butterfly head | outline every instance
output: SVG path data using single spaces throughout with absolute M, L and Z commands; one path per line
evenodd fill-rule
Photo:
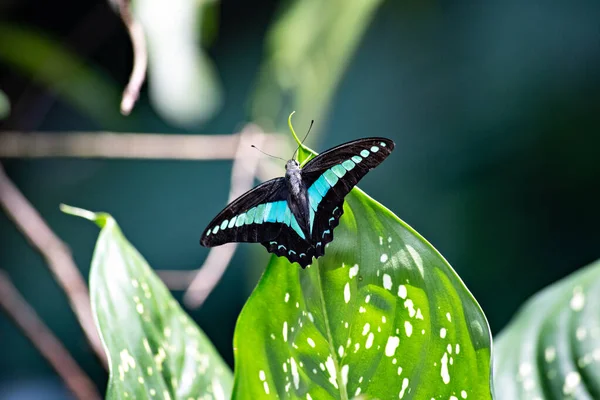
M 299 169 L 299 163 L 294 159 L 290 159 L 292 160 L 287 161 L 286 166 L 286 171 Z

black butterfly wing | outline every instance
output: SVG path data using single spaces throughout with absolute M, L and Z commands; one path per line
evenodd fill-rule
M 212 247 L 231 242 L 262 242 L 271 240 L 279 235 L 287 206 L 287 188 L 284 178 L 275 178 L 264 183 L 247 192 L 232 202 L 215 217 L 204 231 L 200 241 L 201 245 L 207 247 Z
M 278 256 L 284 256 L 292 263 L 297 262 L 304 268 L 312 263 L 312 259 L 315 254 L 315 249 L 310 242 L 300 237 L 294 230 L 284 224 L 281 228 L 280 234 L 274 239 L 262 242 L 261 244 L 266 247 L 268 251 L 277 255 Z
M 344 198 L 357 183 L 372 169 L 378 166 L 393 150 L 395 146 L 394 142 L 386 138 L 375 137 L 356 140 L 340 145 L 320 154 L 306 164 L 302 170 L 302 175 L 304 182 L 308 188 L 310 211 L 311 239 L 315 247 L 315 256 L 318 257 L 324 254 L 325 245 L 333 240 L 333 230 L 339 223 L 339 219 L 343 213 L 343 206 Z
M 395 146 L 394 142 L 390 139 L 379 137 L 373 137 L 359 139 L 345 143 L 330 149 L 316 156 L 303 166 L 302 170 L 305 183 L 311 184 L 326 170 L 347 160 L 352 160 L 352 157 L 357 156 L 356 163 L 364 173 L 358 174 L 356 170 L 352 176 L 356 176 L 360 175 L 359 180 L 370 170 L 378 166 L 393 150 Z
M 311 263 L 314 252 L 314 248 L 306 239 L 287 203 L 288 193 L 285 178 L 276 178 L 260 185 L 235 200 L 216 216 L 203 233 L 200 243 L 207 248 L 231 242 L 259 242 L 265 246 L 269 252 L 288 258 L 290 262 L 298 262 L 303 268 Z

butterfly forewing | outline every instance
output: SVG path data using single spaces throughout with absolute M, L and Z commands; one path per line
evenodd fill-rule
M 391 152 L 395 147 L 394 142 L 386 138 L 374 137 L 372 138 L 365 138 L 356 140 L 340 145 L 318 155 L 303 166 L 303 175 L 310 184 L 319 177 L 322 173 L 336 165 L 341 165 L 344 161 L 351 160 L 359 169 L 349 176 L 358 178 L 357 183 L 369 170 L 378 166 Z
M 378 166 L 391 152 L 394 148 L 394 142 L 385 138 L 365 138 L 344 144 L 327 151 L 317 156 L 306 164 L 302 171 L 308 191 L 311 208 L 311 235 L 317 257 L 324 254 L 325 245 L 333 240 L 333 230 L 339 223 L 339 219 L 343 213 L 343 202 L 345 197 L 356 184 L 372 169 Z

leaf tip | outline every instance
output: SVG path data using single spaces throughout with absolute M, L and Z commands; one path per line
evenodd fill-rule
M 76 207 L 61 203 L 59 207 L 62 212 L 66 214 L 83 218 L 93 222 L 97 224 L 101 228 L 103 228 L 111 217 L 109 214 L 103 213 L 96 213 L 82 208 Z
M 296 133 L 294 129 L 291 121 L 292 117 L 295 113 L 295 111 L 292 111 L 289 116 L 288 119 L 288 125 L 291 132 L 294 138 L 294 140 L 299 144 L 297 145 L 301 145 L 301 142 Z

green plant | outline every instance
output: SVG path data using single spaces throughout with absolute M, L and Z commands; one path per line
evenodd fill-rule
M 94 253 L 90 275 L 90 289 L 93 314 L 104 347 L 109 359 L 110 377 L 106 397 L 111 399 L 170 398 L 174 399 L 195 397 L 209 393 L 216 398 L 221 398 L 231 391 L 232 381 L 231 372 L 205 335 L 182 309 L 144 259 L 126 239 L 113 218 L 106 213 L 95 213 L 64 205 L 60 208 L 67 213 L 85 218 L 96 223 L 101 229 Z
M 479 306 L 444 258 L 422 237 L 393 214 L 356 187 L 346 198 L 343 217 L 326 255 L 304 270 L 274 255 L 239 318 L 234 338 L 235 376 L 232 387 L 231 373 L 202 332 L 181 309 L 141 256 L 127 241 L 110 215 L 63 206 L 64 211 L 94 221 L 102 228 L 93 257 L 90 281 L 93 310 L 110 362 L 109 398 L 149 398 L 161 392 L 166 399 L 210 396 L 217 398 L 255 399 L 262 398 L 347 399 L 356 396 L 379 398 L 491 398 L 490 355 L 491 340 L 486 319 Z M 303 147 L 299 154 L 300 162 L 315 153 Z
M 496 339 L 495 352 L 495 370 L 496 396 L 500 399 L 583 399 L 600 398 L 600 372 L 597 367 L 600 360 L 600 319 L 598 314 L 600 286 L 600 261 L 595 263 L 552 285 L 531 298 L 514 319 Z

